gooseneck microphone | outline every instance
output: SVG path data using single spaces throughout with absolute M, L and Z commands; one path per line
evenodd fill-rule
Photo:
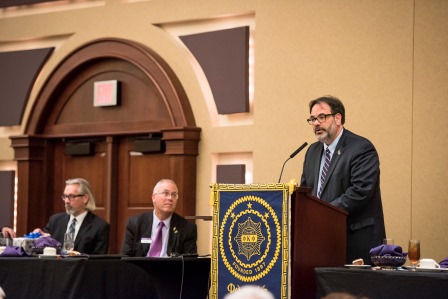
M 292 153 L 289 157 L 283 164 L 280 175 L 278 182 L 279 184 L 281 180 L 281 179 L 285 164 L 286 164 L 286 162 L 295 157 L 299 152 L 309 144 L 306 142 L 303 144 Z
M 174 232 L 174 240 L 173 244 L 174 242 L 173 250 L 170 255 L 170 257 L 179 257 L 180 255 L 178 251 L 179 243 L 178 236 L 178 232 L 176 229 Z

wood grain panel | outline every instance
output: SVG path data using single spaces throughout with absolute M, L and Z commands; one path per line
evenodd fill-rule
M 119 158 L 120 162 L 118 175 L 118 179 L 120 183 L 118 187 L 118 194 L 119 198 L 117 214 L 117 247 L 121 247 L 121 243 L 123 239 L 125 231 L 124 229 L 128 218 L 134 215 L 152 210 L 153 208 L 151 196 L 153 188 L 158 181 L 163 178 L 170 178 L 169 169 L 169 156 L 163 154 L 143 154 L 134 152 L 134 144 L 132 138 L 127 138 L 122 140 L 119 147 Z

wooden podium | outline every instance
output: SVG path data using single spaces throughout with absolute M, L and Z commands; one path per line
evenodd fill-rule
M 291 280 L 291 298 L 316 298 L 316 282 L 314 269 L 317 267 L 330 267 L 335 266 L 339 267 L 345 264 L 346 260 L 346 220 L 348 213 L 325 202 L 310 195 L 311 188 L 299 187 L 291 196 L 291 230 L 290 234 Z

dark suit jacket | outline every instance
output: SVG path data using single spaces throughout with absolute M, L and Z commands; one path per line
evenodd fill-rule
M 340 139 L 333 154 L 321 196 L 321 199 L 335 206 L 346 210 L 349 214 L 347 220 L 347 263 L 351 263 L 354 259 L 363 258 L 366 263 L 371 263 L 369 252 L 371 248 L 380 245 L 385 237 L 385 230 L 380 189 L 380 179 L 379 158 L 375 148 L 369 140 L 344 129 Z M 307 151 L 302 172 L 301 185 L 312 188 L 312 195 L 316 196 L 317 192 L 321 159 L 323 154 L 324 147 L 322 142 L 316 142 L 311 145 Z
M 76 237 L 74 250 L 88 254 L 107 254 L 109 246 L 109 237 L 110 225 L 100 217 L 94 214 L 89 211 L 84 219 Z M 47 225 L 44 229 L 45 232 L 50 233 L 53 238 L 57 240 L 62 244 L 64 239 L 64 233 L 67 231 L 67 227 L 70 217 L 67 213 L 59 213 L 51 216 Z
M 129 218 L 126 227 L 126 232 L 121 251 L 121 255 L 136 257 L 142 257 L 146 256 L 151 245 L 146 243 L 141 243 L 142 237 L 149 238 L 151 237 L 153 218 L 153 211 L 140 214 Z M 197 229 L 196 224 L 190 222 L 179 215 L 175 213 L 171 217 L 169 236 L 167 247 L 167 254 L 169 257 L 172 253 L 185 254 L 197 254 Z

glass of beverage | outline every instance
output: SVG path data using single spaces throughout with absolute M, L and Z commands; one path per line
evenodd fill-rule
M 63 248 L 62 250 L 64 254 L 66 254 L 74 249 L 74 233 L 65 233 L 64 235 L 64 239 Z
M 415 240 L 409 240 L 408 253 L 408 257 L 411 262 L 412 266 L 412 271 L 415 271 L 416 266 L 420 258 L 420 242 L 421 241 L 413 239 Z
M 12 239 L 10 238 L 0 238 L 0 246 L 12 246 Z

